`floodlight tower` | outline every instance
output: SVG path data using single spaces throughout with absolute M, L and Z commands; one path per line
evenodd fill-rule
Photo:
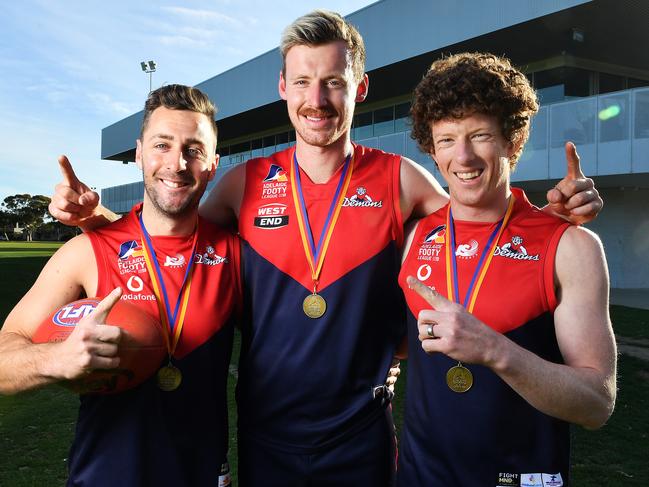
M 156 71 L 156 63 L 152 60 L 151 60 L 147 62 L 140 62 L 142 71 L 148 74 L 149 74 L 150 85 L 150 89 L 149 92 L 153 91 L 152 90 L 152 73 Z

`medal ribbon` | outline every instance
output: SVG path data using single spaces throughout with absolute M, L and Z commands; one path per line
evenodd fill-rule
M 315 244 L 302 189 L 298 161 L 294 150 L 293 157 L 293 166 L 290 174 L 291 182 L 291 189 L 296 210 L 298 225 L 306 257 L 311 269 L 312 278 L 314 283 L 314 291 L 320 275 L 331 237 L 341 209 L 343 200 L 348 188 L 354 168 L 354 160 L 353 153 L 347 157 L 343 166 L 337 187 L 328 212 L 317 246 Z
M 476 302 L 478 294 L 492 260 L 496 246 L 511 216 L 515 199 L 514 195 L 511 194 L 507 209 L 504 217 L 498 223 L 496 227 L 492 232 L 482 252 L 466 293 L 463 305 L 471 314 Z M 452 301 L 460 303 L 458 271 L 457 270 L 456 241 L 455 236 L 454 221 L 450 204 L 447 213 L 447 226 L 450 236 L 450 241 L 446 245 L 446 259 L 447 291 L 448 299 Z
M 189 299 L 194 265 L 194 257 L 197 245 L 198 229 L 198 223 L 194 232 L 192 248 L 181 287 L 178 294 L 173 312 L 171 311 L 169 298 L 164 280 L 151 238 L 146 229 L 140 213 L 139 221 L 145 260 L 155 296 L 163 329 L 163 333 L 170 359 L 174 353 L 182 331 Z M 178 314 L 180 307 L 180 316 Z

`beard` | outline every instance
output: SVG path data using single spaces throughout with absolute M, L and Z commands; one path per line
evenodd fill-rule
M 189 193 L 184 195 L 173 195 L 163 194 L 163 191 L 159 191 L 154 181 L 159 175 L 154 176 L 144 176 L 144 185 L 146 194 L 156 212 L 166 217 L 175 218 L 182 217 L 194 213 L 198 207 L 207 185 L 207 181 L 202 182 L 199 186 Z M 182 177 L 182 182 L 190 186 L 194 185 L 196 182 L 189 174 Z M 178 175 L 174 175 L 174 180 L 178 180 Z

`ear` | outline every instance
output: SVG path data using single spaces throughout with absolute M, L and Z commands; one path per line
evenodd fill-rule
M 210 168 L 208 177 L 208 181 L 210 181 L 215 177 L 215 173 L 219 163 L 220 155 L 216 154 Z
M 369 86 L 369 79 L 367 74 L 363 74 L 363 78 L 357 87 L 355 101 L 358 103 L 363 102 L 366 98 L 368 94 Z
M 521 147 L 523 143 L 523 141 L 521 137 L 517 142 L 509 142 L 507 146 L 507 156 L 510 161 L 514 154 L 518 152 L 518 151 Z
M 136 150 L 135 161 L 137 165 L 140 170 L 143 170 L 142 159 L 142 143 L 140 139 L 136 139 Z
M 286 83 L 283 72 L 281 71 L 280 70 L 279 76 L 278 89 L 280 97 L 284 100 L 288 99 L 287 98 L 286 91 Z

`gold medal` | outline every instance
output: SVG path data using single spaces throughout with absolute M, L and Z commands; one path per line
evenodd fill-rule
M 309 317 L 313 319 L 317 319 L 324 315 L 327 306 L 324 298 L 320 295 L 314 292 L 313 294 L 309 295 L 304 299 L 303 304 L 303 310 L 305 314 Z
M 473 376 L 469 369 L 468 369 L 458 362 L 457 365 L 449 369 L 446 375 L 446 381 L 449 388 L 456 393 L 463 393 L 468 391 L 473 386 Z
M 160 369 L 157 374 L 157 384 L 160 389 L 166 392 L 172 391 L 178 388 L 181 383 L 182 379 L 182 374 L 180 370 L 176 367 L 170 363 Z

